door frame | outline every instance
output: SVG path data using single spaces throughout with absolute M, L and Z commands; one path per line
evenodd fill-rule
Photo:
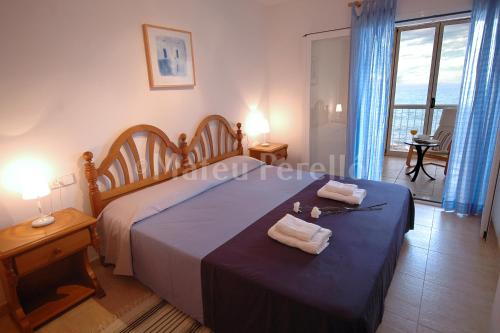
M 312 54 L 312 45 L 313 41 L 332 38 L 345 37 L 349 37 L 351 33 L 351 28 L 345 28 L 334 31 L 325 32 L 307 36 L 304 38 L 305 42 L 305 60 L 306 58 L 305 75 L 306 81 L 305 88 L 306 93 L 305 96 L 305 103 L 303 107 L 303 121 L 304 125 L 303 141 L 304 145 L 302 161 L 308 165 L 310 164 L 310 107 L 310 92 L 311 76 Z M 344 112 L 348 112 L 348 105 L 346 105 Z M 349 64 L 350 62 L 350 56 L 349 58 Z M 349 82 L 345 83 L 349 85 Z
M 498 177 L 500 177 L 500 136 L 497 136 L 494 155 L 490 171 L 490 175 L 488 183 L 488 188 L 484 206 L 483 211 L 481 218 L 480 237 L 486 238 L 488 234 L 490 225 L 493 221 L 492 220 L 492 215 L 493 205 L 495 197 L 495 193 L 500 190 L 500 189 L 497 189 Z M 497 231 L 497 226 L 495 226 L 495 231 Z M 498 241 L 500 247 L 500 237 Z
M 435 96 L 437 88 L 438 78 L 440 65 L 443 35 L 445 26 L 470 22 L 470 18 L 459 18 L 440 21 L 396 27 L 395 38 L 391 75 L 391 88 L 387 130 L 386 134 L 385 155 L 392 156 L 398 156 L 403 157 L 408 154 L 404 152 L 391 151 L 390 148 L 393 119 L 394 107 L 399 105 L 394 104 L 399 56 L 401 32 L 410 30 L 425 29 L 423 28 L 435 27 L 433 48 L 431 62 L 426 103 L 425 105 L 400 105 L 398 109 L 423 109 L 425 114 L 423 127 L 425 133 L 431 134 L 432 124 L 434 109 L 438 109 L 457 108 L 457 105 L 441 104 L 436 104 L 431 107 L 431 101 Z

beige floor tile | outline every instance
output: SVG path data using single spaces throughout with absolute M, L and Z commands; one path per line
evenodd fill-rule
M 425 226 L 426 227 L 431 228 L 433 225 L 433 220 L 431 219 L 423 218 L 419 218 L 416 212 L 415 221 L 415 225 Z
M 396 179 L 397 178 L 384 177 L 383 175 L 382 180 L 384 182 L 391 183 L 395 183 Z
M 102 287 L 106 293 L 105 297 L 96 300 L 98 303 L 112 313 L 117 313 L 123 310 L 123 308 L 130 304 L 130 300 L 135 300 L 140 299 L 151 293 L 151 291 L 132 277 L 113 275 L 113 267 L 111 266 L 103 267 L 98 261 L 94 261 L 92 264 L 94 270 Z
M 433 226 L 434 213 L 435 207 L 419 203 L 415 203 L 415 224 L 424 225 L 422 226 L 431 227 Z
M 425 276 L 425 280 L 434 283 L 453 289 L 460 291 L 468 290 L 468 291 L 484 298 L 492 301 L 497 286 L 499 265 L 492 265 L 487 261 L 483 261 L 478 258 L 475 261 L 463 256 L 450 255 L 432 251 L 429 251 Z
M 383 168 L 383 173 L 384 173 L 388 175 L 393 175 L 397 176 L 401 170 L 403 166 L 398 163 L 395 164 L 385 164 Z
M 422 279 L 424 279 L 425 275 L 426 266 L 427 260 L 427 254 L 428 250 L 418 247 L 409 245 L 406 241 L 403 244 L 396 267 L 397 271 Z
M 382 322 L 375 333 L 415 333 L 417 330 L 417 322 L 413 321 L 403 318 L 389 311 L 385 311 Z
M 404 186 L 408 188 L 414 193 L 416 192 L 416 184 L 410 181 L 410 179 L 406 176 L 401 176 L 396 179 L 396 184 L 398 184 Z M 402 178 L 403 177 L 405 178 Z
M 474 237 L 479 237 L 480 233 L 480 227 L 481 221 L 480 217 L 475 216 L 471 217 L 461 217 L 454 213 L 449 212 L 445 212 L 439 208 L 434 211 L 434 229 L 438 231 L 445 231 L 449 233 L 464 233 L 470 235 Z
M 109 323 L 115 319 L 114 315 L 96 302 L 96 298 L 90 298 L 82 303 L 78 306 L 66 312 L 59 317 L 58 320 L 52 320 L 37 330 L 37 333 L 71 333 L 92 332 L 94 328 L 98 327 L 104 323 Z M 80 322 L 80 325 L 75 325 L 75 322 Z
M 420 217 L 427 218 L 433 219 L 434 213 L 436 207 L 429 205 L 417 202 L 416 204 L 415 202 L 415 208 L 416 212 L 418 212 Z
M 394 276 L 385 301 L 385 309 L 405 319 L 418 322 L 420 303 L 422 294 L 422 290 L 424 282 L 423 280 L 404 273 L 396 273 Z
M 442 197 L 442 193 L 444 185 L 445 177 L 443 172 L 444 168 L 430 164 L 425 166 L 427 172 L 437 179 L 433 181 L 421 172 L 420 172 L 415 182 L 411 182 L 411 178 L 405 174 L 407 172 L 411 170 L 415 164 L 415 160 L 412 164 L 412 168 L 407 168 L 405 163 L 406 161 L 405 157 L 387 156 L 384 158 L 383 177 L 390 179 L 396 178 L 395 183 L 408 187 L 413 193 L 415 198 L 440 202 Z
M 393 168 L 401 168 L 402 166 L 406 166 L 406 157 L 386 156 L 385 155 L 384 162 L 384 167 Z M 414 164 L 416 160 L 412 160 L 413 162 Z
M 419 199 L 429 201 L 441 202 L 441 196 L 435 195 L 435 191 L 434 184 L 420 184 L 417 182 L 412 182 L 408 179 L 401 178 L 401 176 L 396 180 L 396 184 L 398 184 L 407 187 L 411 190 L 415 199 Z
M 483 298 L 472 292 L 468 291 L 460 291 L 448 288 L 427 281 L 425 281 L 419 320 L 418 323 L 432 329 L 445 333 L 458 333 L 462 332 L 473 333 L 487 332 L 490 320 L 492 302 Z
M 409 245 L 416 246 L 421 248 L 428 249 L 431 236 L 431 228 L 422 225 L 416 224 L 415 225 L 414 230 L 410 230 L 410 231 L 406 233 L 405 237 L 408 241 Z
M 419 324 L 417 328 L 417 333 L 443 333 L 438 331 L 427 327 Z
M 434 227 L 431 236 L 429 249 L 435 251 L 447 254 L 462 256 L 467 258 L 470 260 L 477 260 L 478 257 L 483 261 L 489 261 L 493 265 L 497 262 L 500 255 L 497 244 L 493 241 L 489 239 L 487 243 L 479 237 L 479 234 L 475 235 L 469 233 L 453 232 L 442 232 Z
M 383 169 L 382 176 L 384 178 L 388 178 L 396 180 L 400 175 L 401 169 L 400 167 L 399 169 L 395 170 L 391 170 Z

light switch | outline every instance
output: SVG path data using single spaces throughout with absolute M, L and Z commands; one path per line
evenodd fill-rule
M 62 187 L 66 187 L 75 184 L 76 182 L 75 174 L 71 172 L 71 174 L 64 175 L 56 178 L 50 185 L 51 189 L 54 190 Z

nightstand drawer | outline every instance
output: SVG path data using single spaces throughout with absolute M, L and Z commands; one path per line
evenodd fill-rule
M 16 267 L 19 275 L 24 275 L 69 255 L 89 245 L 91 241 L 89 231 L 88 229 L 84 229 L 56 240 L 52 242 L 21 254 L 15 257 Z

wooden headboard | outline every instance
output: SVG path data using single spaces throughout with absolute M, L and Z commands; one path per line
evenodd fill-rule
M 158 128 L 150 125 L 136 125 L 126 130 L 115 140 L 106 156 L 99 166 L 95 168 L 92 151 L 83 153 L 85 174 L 88 184 L 89 194 L 93 215 L 97 216 L 104 208 L 108 204 L 119 197 L 173 178 L 193 170 L 222 160 L 230 157 L 243 154 L 241 124 L 237 123 L 237 131 L 233 130 L 227 120 L 219 115 L 209 115 L 201 121 L 189 144 L 187 142 L 187 136 L 183 132 L 179 137 L 179 145 L 174 144 L 164 132 Z
M 242 142 L 241 123 L 238 123 L 236 132 L 232 129 L 229 123 L 224 117 L 217 115 L 211 115 L 201 121 L 190 143 L 184 150 L 185 166 L 191 169 L 194 169 L 214 163 L 230 157 L 243 154 Z

